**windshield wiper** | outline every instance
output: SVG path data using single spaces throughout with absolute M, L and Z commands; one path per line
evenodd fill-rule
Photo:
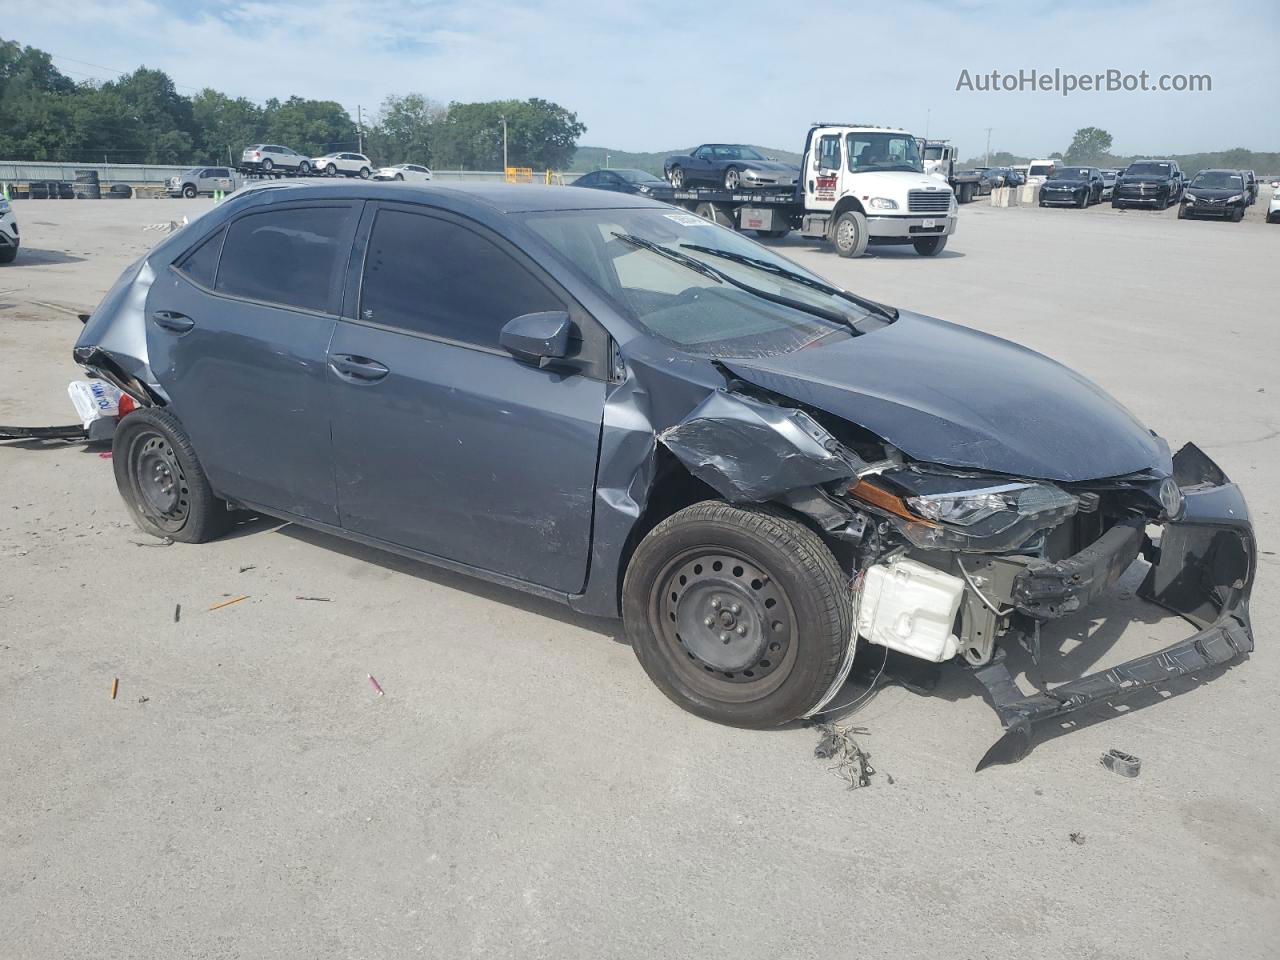
M 690 257 L 670 248 L 635 235 L 612 231 L 612 235 L 616 238 L 631 245 L 647 250 L 686 267 L 719 283 L 724 283 L 726 278 L 717 271 L 693 257 Z
M 870 312 L 876 313 L 890 320 L 898 319 L 898 309 L 856 295 L 823 282 L 803 275 L 774 263 L 746 255 L 695 244 L 682 243 L 680 247 L 714 256 L 761 270 L 782 277 L 826 294 L 844 299 Z
M 665 246 L 634 235 L 613 231 L 612 235 L 623 241 L 673 261 L 722 283 L 726 283 L 762 299 L 812 315 L 844 327 L 859 335 L 864 332 L 857 327 L 858 321 L 841 312 L 810 304 L 760 289 L 719 271 L 707 264 Z

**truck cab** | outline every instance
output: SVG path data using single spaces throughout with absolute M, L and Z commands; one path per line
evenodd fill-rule
M 916 138 L 905 129 L 851 124 L 818 123 L 811 127 L 806 142 L 802 167 L 803 214 L 801 233 L 831 239 L 841 257 L 861 256 L 869 243 L 911 244 L 922 255 L 937 255 L 956 228 L 957 208 L 953 191 L 944 179 L 927 174 Z

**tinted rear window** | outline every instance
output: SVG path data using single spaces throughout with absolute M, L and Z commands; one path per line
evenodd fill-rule
M 218 292 L 308 310 L 326 312 L 331 310 L 331 289 L 349 254 L 348 227 L 350 208 L 335 206 L 295 208 L 250 214 L 234 222 L 228 230 L 215 287 Z

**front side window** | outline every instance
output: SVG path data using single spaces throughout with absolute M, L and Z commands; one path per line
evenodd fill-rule
M 841 164 L 840 141 L 839 135 L 825 135 L 820 138 L 816 161 L 817 170 L 838 170 Z
M 907 134 L 870 132 L 866 133 L 851 133 L 847 135 L 849 166 L 850 172 L 886 171 L 923 172 L 923 166 L 915 139 Z
M 499 332 L 508 321 L 526 313 L 563 310 L 565 305 L 515 259 L 489 239 L 461 224 L 429 215 L 386 209 L 379 211 L 370 236 L 363 277 L 359 315 L 362 320 L 406 331 L 494 349 L 499 347 Z
M 229 228 L 214 289 L 219 293 L 317 312 L 331 312 L 331 288 L 349 254 L 348 230 L 351 208 L 343 206 L 308 206 L 248 214 L 233 223 Z

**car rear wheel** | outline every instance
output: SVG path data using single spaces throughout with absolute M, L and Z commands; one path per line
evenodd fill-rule
M 229 529 L 231 518 L 226 503 L 214 495 L 193 448 L 177 419 L 165 410 L 153 407 L 134 410 L 120 421 L 113 439 L 113 467 L 118 488 L 134 521 L 145 533 L 188 543 L 198 543 L 214 539 Z
M 197 197 L 197 191 L 195 186 L 191 184 L 187 184 L 183 186 L 182 192 L 182 196 L 189 199 Z
M 869 242 L 869 232 L 866 218 L 860 211 L 848 210 L 838 217 L 832 227 L 831 238 L 839 255 L 848 258 L 855 258 L 864 254 Z
M 724 189 L 732 191 L 739 189 L 741 185 L 741 175 L 739 169 L 730 166 L 725 172 L 723 180 Z
M 274 162 L 269 158 L 264 158 L 261 163 L 261 170 L 265 173 L 270 173 L 274 168 Z
M 765 507 L 743 507 L 708 500 L 683 509 L 656 526 L 639 545 L 626 572 L 623 593 L 624 619 L 630 643 L 646 673 L 671 700 L 694 714 L 721 723 L 758 728 L 776 727 L 802 716 L 816 705 L 833 683 L 852 636 L 852 605 L 848 579 L 827 547 L 812 530 L 779 511 Z
M 678 166 L 672 166 L 668 173 L 668 179 L 671 185 L 676 189 L 682 189 L 685 184 L 685 175 L 683 169 Z
M 298 174 L 301 176 L 308 176 L 311 172 L 311 166 L 309 162 L 304 160 L 299 163 L 298 170 Z
M 366 167 L 361 167 L 359 171 L 359 177 L 362 179 L 368 179 L 371 173 L 370 169 Z
M 948 237 L 944 236 L 935 236 L 926 238 L 918 239 L 913 241 L 913 246 L 916 252 L 922 256 L 935 256 L 941 253 L 945 249 Z

